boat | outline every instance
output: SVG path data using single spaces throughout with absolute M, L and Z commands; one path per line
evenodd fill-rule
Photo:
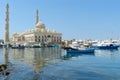
M 70 49 L 74 49 L 70 47 L 63 47 L 61 48 L 65 50 Z
M 10 48 L 15 49 L 24 49 L 26 47 L 22 46 L 18 47 L 19 46 L 13 46 Z
M 120 46 L 110 42 L 102 42 L 97 44 L 93 46 L 92 47 L 92 48 L 99 49 L 104 49 L 102 50 L 106 49 L 104 50 L 109 49 L 118 49 L 119 47 Z
M 0 48 L 4 47 L 2 46 L 4 45 L 0 44 Z
M 84 49 L 67 49 L 67 53 L 94 53 L 95 50 L 92 48 L 88 48 Z
M 15 46 L 10 48 L 15 49 L 24 49 L 25 47 L 24 46 L 18 47 L 17 46 L 15 47 Z
M 110 45 L 108 46 L 93 46 L 96 47 L 98 49 L 118 49 L 119 46 L 115 45 Z
M 67 50 L 67 53 L 94 53 L 95 49 L 84 46 L 86 45 L 80 44 L 78 43 L 80 42 L 74 41 L 76 42 L 71 42 L 73 43 L 69 45 L 70 48 L 65 50 Z
M 24 49 L 26 47 L 22 45 L 14 45 L 10 48 L 15 49 Z
M 30 47 L 35 48 L 41 48 L 43 46 L 40 44 L 34 44 Z

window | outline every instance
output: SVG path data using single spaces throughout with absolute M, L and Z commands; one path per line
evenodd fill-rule
M 35 39 L 35 42 L 37 42 L 37 39 Z

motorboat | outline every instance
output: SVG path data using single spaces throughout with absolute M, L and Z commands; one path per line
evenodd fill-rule
M 117 45 L 111 42 L 100 42 L 92 46 L 92 48 L 99 49 L 118 49 L 119 45 Z

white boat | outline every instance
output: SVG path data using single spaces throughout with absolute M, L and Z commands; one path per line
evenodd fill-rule
M 116 44 L 111 41 L 107 40 L 109 41 L 105 41 L 97 42 L 95 45 L 94 43 L 92 47 L 99 49 L 118 49 L 119 45 Z

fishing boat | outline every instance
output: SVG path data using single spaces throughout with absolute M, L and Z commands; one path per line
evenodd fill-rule
M 92 48 L 88 48 L 84 49 L 67 49 L 67 53 L 94 53 L 95 50 Z
M 68 46 L 71 48 L 67 49 L 67 53 L 94 53 L 95 50 L 92 48 L 90 48 L 78 43 L 79 42 L 74 42 Z

